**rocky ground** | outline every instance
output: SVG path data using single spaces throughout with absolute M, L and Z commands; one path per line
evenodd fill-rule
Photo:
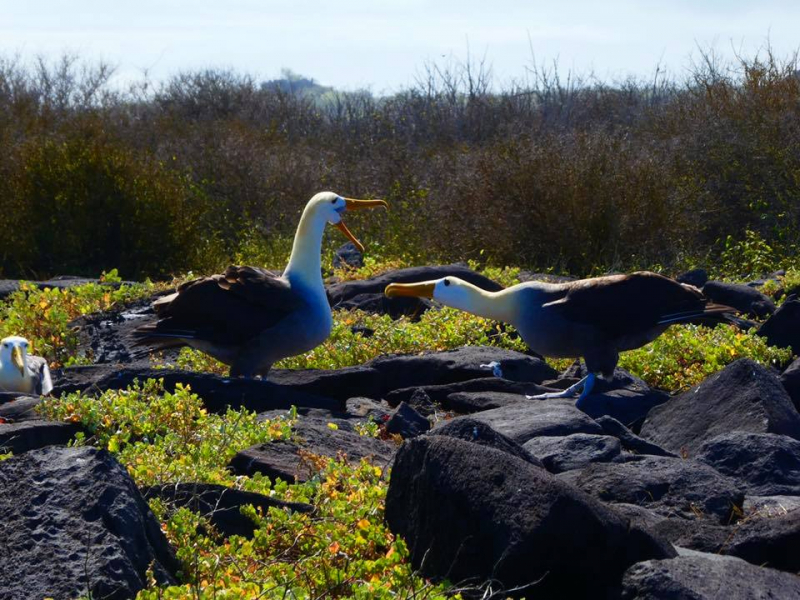
M 800 361 L 780 373 L 741 359 L 687 392 L 670 397 L 620 369 L 611 383 L 601 383 L 581 411 L 569 400 L 527 400 L 524 395 L 564 388 L 581 376 L 579 367 L 560 374 L 538 357 L 495 348 L 476 347 L 412 356 L 383 356 L 361 366 L 329 371 L 275 371 L 268 380 L 235 380 L 177 370 L 156 370 L 131 344 L 130 331 L 153 317 L 146 301 L 117 312 L 81 319 L 82 346 L 98 364 L 55 373 L 56 394 L 81 389 L 91 393 L 128 386 L 135 378 L 163 377 L 167 388 L 187 382 L 212 412 L 243 406 L 269 417 L 298 407 L 297 442 L 270 442 L 241 451 L 229 464 L 232 472 L 301 480 L 310 476 L 300 455 L 305 451 L 331 456 L 344 451 L 351 460 L 367 456 L 392 469 L 385 515 L 391 530 L 406 538 L 414 566 L 427 577 L 486 586 L 496 591 L 529 598 L 700 599 L 800 598 Z M 41 421 L 34 409 L 38 398 L 0 397 L 0 445 L 15 454 L 0 464 L 0 598 L 70 598 L 88 589 L 95 598 L 130 598 L 145 585 L 148 575 L 165 584 L 176 579 L 177 561 L 143 498 L 165 496 L 208 514 L 221 531 L 252 536 L 252 524 L 237 512 L 241 504 L 275 505 L 269 497 L 200 484 L 138 490 L 124 469 L 106 451 L 64 447 L 80 428 L 76 424 Z M 329 290 L 332 305 L 411 315 L 430 308 L 426 302 L 387 301 L 380 293 L 389 281 L 418 281 L 451 273 L 488 287 L 496 284 L 460 266 L 400 270 L 371 280 L 333 285 Z M 761 329 L 780 343 L 799 338 L 800 302 L 788 301 L 778 310 L 752 287 L 721 284 L 708 292 L 754 316 L 774 315 Z M 406 439 L 401 445 L 356 434 L 355 424 L 371 420 Z M 314 506 L 293 504 L 286 510 L 313 511 Z

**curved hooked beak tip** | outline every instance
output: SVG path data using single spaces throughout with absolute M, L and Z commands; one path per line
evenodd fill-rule
M 22 350 L 19 346 L 15 346 L 12 350 L 12 361 L 17 368 L 20 372 L 20 374 L 24 376 L 25 372 L 25 364 L 23 356 Z
M 345 198 L 345 210 L 353 210 L 380 207 L 386 208 L 388 211 L 388 204 L 383 200 L 378 199 L 372 200 L 366 200 Z M 335 226 L 355 245 L 359 252 L 364 253 L 364 246 L 352 233 L 347 227 L 342 220 Z
M 369 208 L 382 207 L 388 210 L 388 203 L 384 200 L 379 199 L 367 200 L 344 198 L 346 206 L 345 205 L 346 210 L 355 210 Z
M 404 296 L 409 297 L 416 297 L 433 298 L 435 283 L 431 282 L 424 282 L 420 283 L 412 283 L 408 284 L 394 283 L 387 286 L 384 292 L 386 297 L 391 298 Z
M 347 227 L 341 219 L 335 226 L 354 244 L 359 252 L 363 253 L 365 249 L 363 245 L 352 233 Z

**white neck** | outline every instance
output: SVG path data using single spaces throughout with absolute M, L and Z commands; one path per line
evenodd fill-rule
M 313 213 L 314 212 L 307 206 L 301 217 L 294 239 L 291 256 L 283 275 L 292 283 L 301 283 L 308 286 L 323 287 L 321 271 L 321 245 L 326 223 L 325 219 Z
M 471 284 L 461 283 L 458 288 L 449 294 L 448 298 L 440 300 L 447 305 L 481 317 L 514 324 L 519 313 L 515 296 L 510 288 L 496 292 L 489 292 Z

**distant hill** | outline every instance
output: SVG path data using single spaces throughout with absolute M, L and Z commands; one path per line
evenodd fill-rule
M 281 78 L 266 81 L 261 83 L 261 90 L 280 90 L 286 92 L 290 92 L 317 97 L 322 96 L 329 92 L 333 91 L 332 87 L 321 85 L 313 79 L 298 74 L 288 69 L 282 69 Z

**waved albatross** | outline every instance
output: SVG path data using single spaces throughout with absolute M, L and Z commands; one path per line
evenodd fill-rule
M 342 213 L 347 210 L 388 206 L 384 200 L 359 200 L 342 197 L 332 192 L 317 193 L 308 203 L 300 219 L 288 265 L 280 277 L 264 269 L 247 266 L 229 266 L 225 273 L 197 279 L 182 284 L 175 293 L 157 300 L 153 305 L 159 320 L 154 324 L 142 326 L 136 330 L 139 345 L 149 345 L 153 350 L 187 345 L 206 353 L 230 366 L 230 377 L 266 376 L 275 361 L 311 350 L 328 338 L 332 325 L 332 316 L 321 274 L 321 243 L 326 223 L 335 224 L 360 250 L 364 248 L 342 222 Z
M 48 395 L 53 388 L 50 372 L 46 359 L 38 356 L 28 355 L 29 342 L 25 338 L 17 336 L 11 336 L 0 340 L 0 392 L 16 392 L 29 394 Z
M 612 377 L 619 358 L 619 352 L 638 348 L 652 341 L 674 323 L 701 322 L 712 323 L 725 321 L 736 309 L 709 302 L 698 289 L 651 272 L 637 272 L 625 275 L 613 275 L 561 283 L 526 282 L 495 292 L 488 292 L 460 279 L 453 277 L 411 284 L 391 284 L 384 290 L 387 297 L 412 296 L 432 298 L 444 304 L 476 315 L 509 323 L 517 329 L 528 346 L 535 352 L 547 357 L 584 358 L 589 375 L 562 392 L 543 394 L 531 398 L 571 397 L 582 388 L 578 404 L 590 393 L 598 374 L 604 378 Z

